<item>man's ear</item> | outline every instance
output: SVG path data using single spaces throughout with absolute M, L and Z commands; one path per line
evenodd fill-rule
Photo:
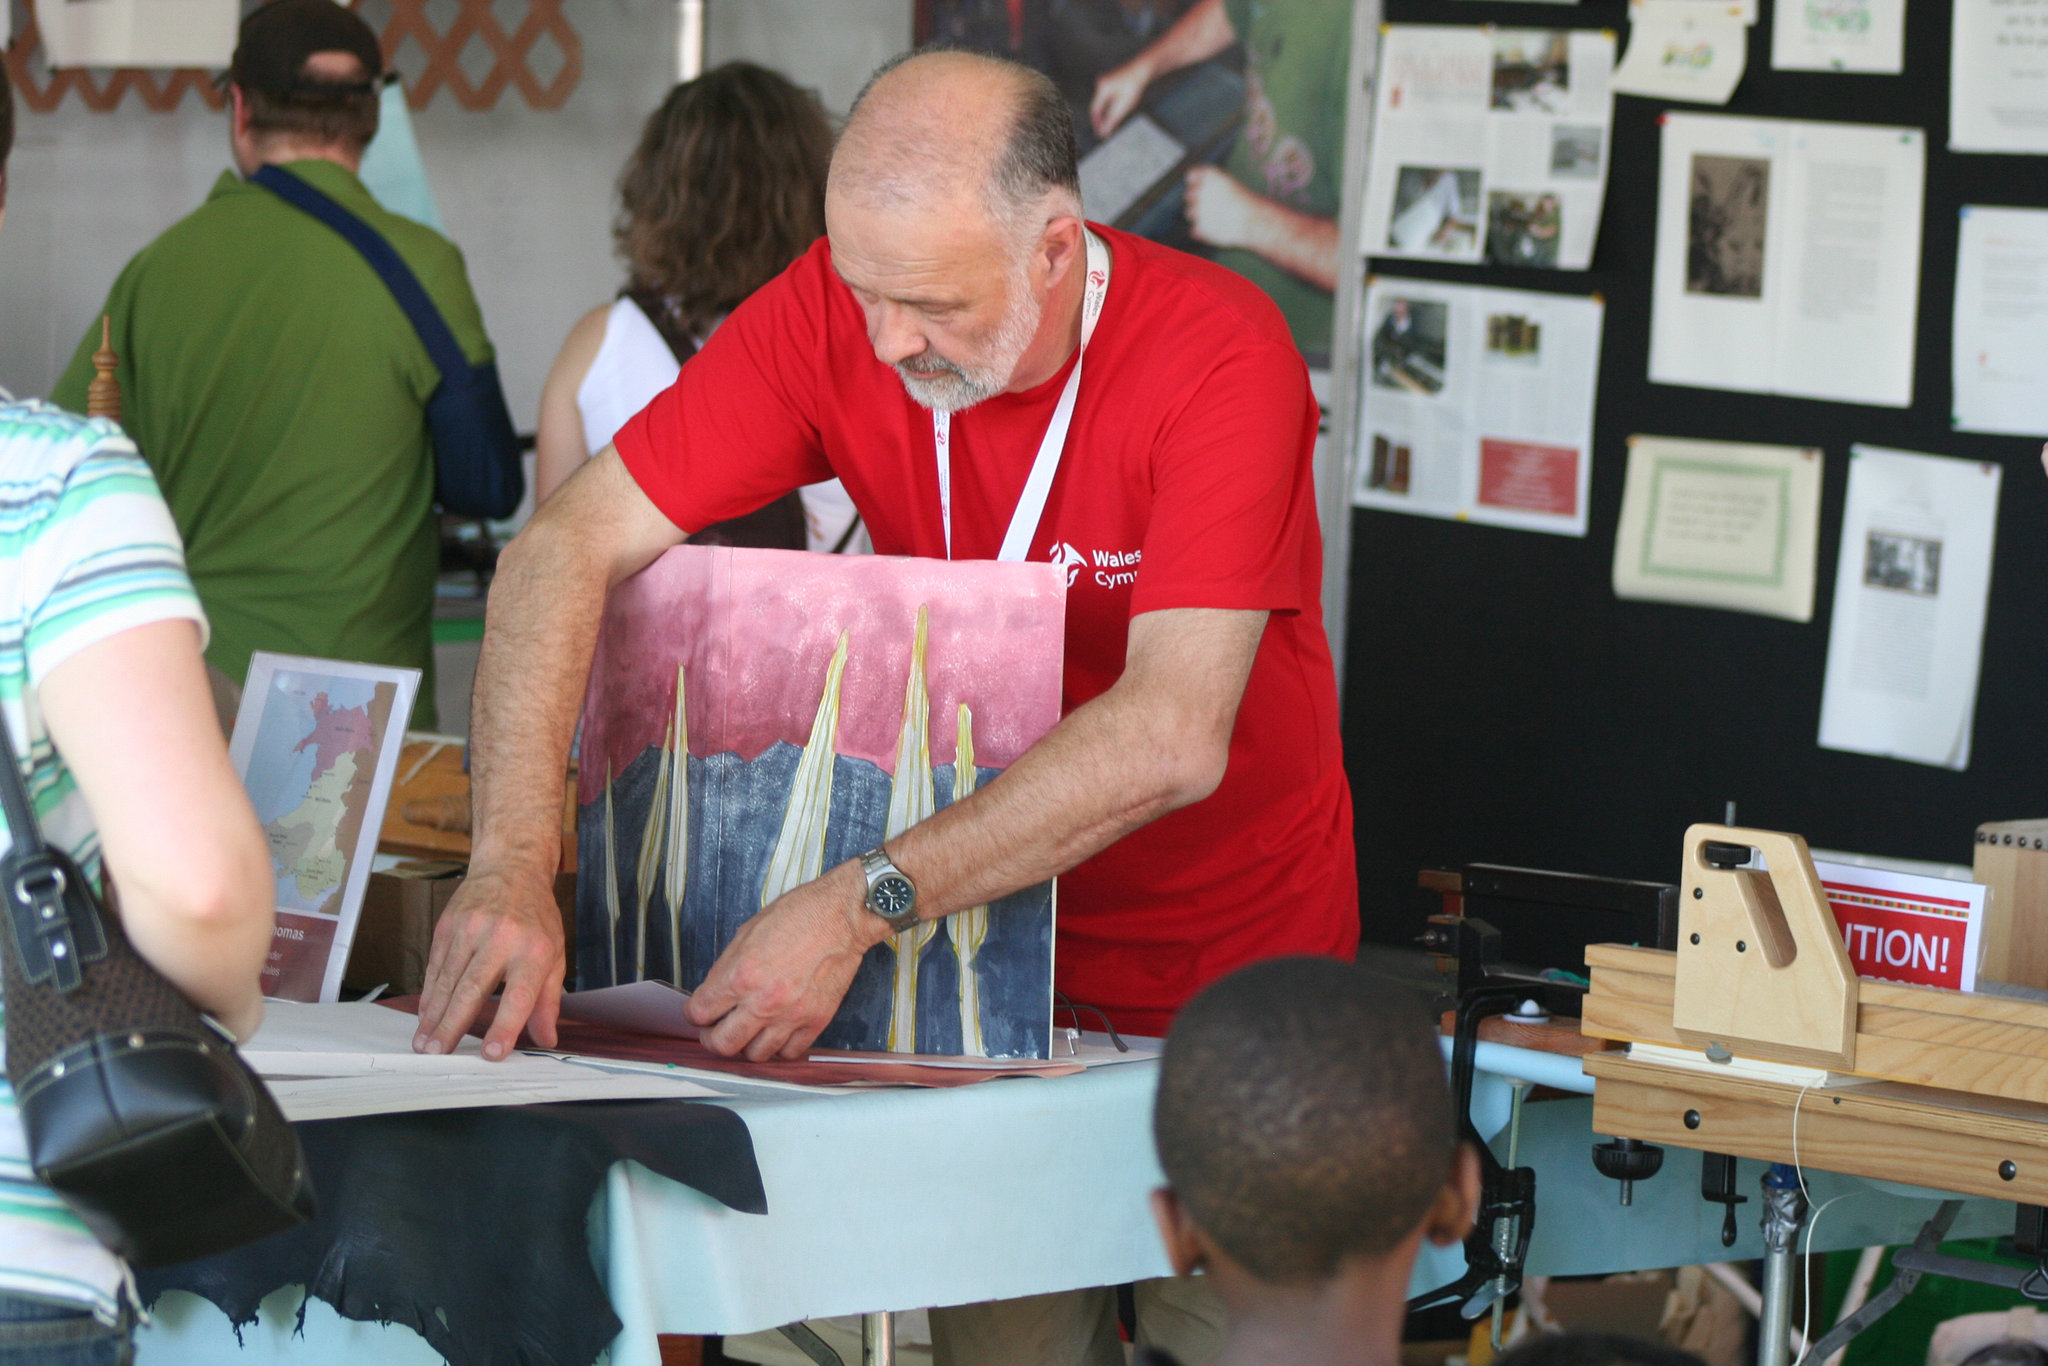
M 1206 1265 L 1207 1252 L 1197 1226 L 1170 1187 L 1160 1187 L 1151 1193 L 1151 1207 L 1170 1263 L 1176 1276 L 1187 1276 Z
M 1469 1144 L 1461 1143 L 1454 1154 L 1450 1170 L 1425 1219 L 1423 1227 L 1425 1235 L 1432 1244 L 1445 1246 L 1462 1240 L 1472 1227 L 1480 1196 L 1480 1169 L 1477 1153 Z
M 1038 246 L 1038 257 L 1047 288 L 1066 278 L 1067 274 L 1085 269 L 1085 239 L 1083 221 L 1076 215 L 1062 214 L 1047 224 Z
M 240 86 L 231 82 L 228 86 L 231 120 L 233 132 L 238 136 L 246 136 L 249 129 L 249 112 L 245 93 Z

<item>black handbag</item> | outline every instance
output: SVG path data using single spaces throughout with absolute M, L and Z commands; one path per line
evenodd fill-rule
M 296 1133 L 226 1034 L 135 952 L 116 917 L 105 915 L 75 862 L 43 840 L 4 720 L 0 718 L 0 799 L 12 843 L 0 865 L 6 924 L 0 931 L 0 1009 L 4 1009 L 6 1061 L 34 1170 L 109 1249 L 138 1266 L 159 1266 L 223 1252 L 313 1218 L 316 1204 Z
M 415 275 L 391 245 L 367 223 L 308 182 L 277 165 L 263 165 L 249 179 L 330 227 L 352 245 L 384 282 L 407 317 L 442 377 L 426 406 L 426 415 L 436 468 L 436 500 L 446 512 L 473 518 L 503 518 L 515 512 L 524 495 L 524 477 L 519 445 L 495 363 L 471 365 L 446 322 Z

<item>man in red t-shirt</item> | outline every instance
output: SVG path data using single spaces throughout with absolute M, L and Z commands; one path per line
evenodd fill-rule
M 562 931 L 550 888 L 558 852 L 560 782 L 606 590 L 703 525 L 746 512 L 806 483 L 841 478 L 882 554 L 1048 560 L 1068 567 L 1064 720 L 980 792 L 777 900 L 742 928 L 694 994 L 688 1011 L 717 1051 L 798 1058 L 835 1013 L 865 951 L 915 920 L 941 917 L 1061 875 L 1056 977 L 1062 991 L 1136 1033 L 1163 1034 L 1173 1012 L 1204 985 L 1256 957 L 1354 954 L 1358 895 L 1331 660 L 1320 618 L 1320 543 L 1310 462 L 1319 414 L 1283 318 L 1263 293 L 1222 268 L 1082 221 L 1069 111 L 1043 76 L 993 59 L 941 52 L 884 69 L 858 103 L 831 165 L 826 240 L 733 312 L 670 388 L 554 496 L 500 560 L 477 680 L 472 751 L 476 829 L 470 875 L 437 927 L 421 1008 L 420 1048 L 450 1048 L 499 984 L 505 988 L 484 1052 L 502 1058 L 522 1028 L 552 1044 L 562 976 Z

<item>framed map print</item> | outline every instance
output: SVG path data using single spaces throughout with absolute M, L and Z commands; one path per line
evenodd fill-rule
M 360 912 L 403 738 L 420 681 L 420 671 L 258 652 L 253 656 L 229 748 L 231 761 L 249 794 L 273 857 L 277 903 L 275 938 L 261 978 L 265 997 L 309 1002 L 336 1000 Z

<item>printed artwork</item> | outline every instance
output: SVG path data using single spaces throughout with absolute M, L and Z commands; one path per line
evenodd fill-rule
M 579 765 L 577 972 L 581 988 L 656 978 L 693 990 L 745 920 L 784 894 L 989 783 L 1060 718 L 1065 576 L 1059 565 L 852 557 L 682 545 L 610 594 L 586 699 Z M 1012 1058 L 1049 1056 L 1055 887 L 1050 882 L 903 933 L 869 953 L 819 1047 Z
M 261 985 L 266 997 L 312 1002 L 337 999 L 420 673 L 416 670 L 259 653 L 253 656 L 230 746 L 230 757 L 248 792 L 270 848 L 276 885 L 276 926 Z

